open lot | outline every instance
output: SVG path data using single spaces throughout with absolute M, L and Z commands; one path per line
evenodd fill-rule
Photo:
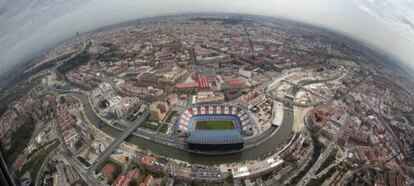
M 115 161 L 111 159 L 107 159 L 100 167 L 101 168 L 95 169 L 96 173 L 99 172 L 102 174 L 100 175 L 104 177 L 107 179 L 107 183 L 110 185 L 112 185 L 113 181 L 117 178 L 119 174 L 121 174 L 123 170 L 122 165 Z
M 158 127 L 159 129 L 160 123 L 156 122 L 155 122 L 146 121 L 142 123 L 139 127 L 141 128 L 145 128 L 153 131 L 157 131 Z

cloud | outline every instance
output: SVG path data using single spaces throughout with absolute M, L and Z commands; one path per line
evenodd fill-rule
M 377 14 L 369 8 L 361 4 L 358 4 L 358 8 L 363 11 L 374 17 L 377 17 Z

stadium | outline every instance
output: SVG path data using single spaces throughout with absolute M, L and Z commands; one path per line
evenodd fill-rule
M 177 124 L 177 131 L 179 134 L 183 134 L 187 136 L 187 141 L 188 149 L 196 151 L 225 151 L 241 149 L 244 143 L 243 135 L 252 133 L 252 125 L 250 116 L 245 110 L 239 107 L 235 106 L 211 105 L 205 105 L 203 106 L 198 106 L 186 108 L 181 114 Z

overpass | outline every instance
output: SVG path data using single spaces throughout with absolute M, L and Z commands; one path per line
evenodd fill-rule
M 90 171 L 94 171 L 97 167 L 98 168 L 101 163 L 109 157 L 112 153 L 130 134 L 134 132 L 139 125 L 146 120 L 150 113 L 149 111 L 144 111 L 141 116 L 137 121 L 133 122 L 131 126 L 130 126 L 123 132 L 106 148 L 98 157 L 92 164 L 90 168 L 89 169 Z
M 286 80 L 281 80 L 281 81 L 289 84 L 296 87 L 304 90 L 310 93 L 315 96 L 325 100 L 327 100 L 329 99 L 325 97 L 321 95 L 320 95 L 312 90 L 309 89 L 301 85 L 296 84 L 288 81 Z

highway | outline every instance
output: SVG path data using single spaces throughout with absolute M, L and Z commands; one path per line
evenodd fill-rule
M 310 180 L 314 177 L 316 172 L 329 155 L 332 150 L 334 147 L 334 146 L 331 142 L 326 149 L 320 155 L 317 160 L 312 166 L 311 168 L 302 178 L 297 185 L 303 186 L 307 185 Z
M 129 143 L 137 145 L 143 149 L 149 149 L 158 154 L 170 157 L 174 159 L 182 160 L 194 163 L 206 164 L 204 162 L 223 163 L 254 159 L 263 154 L 267 154 L 273 150 L 270 146 L 275 148 L 283 143 L 288 138 L 290 138 L 290 133 L 293 123 L 293 112 L 284 112 L 282 124 L 276 132 L 276 133 L 262 143 L 238 153 L 228 154 L 224 156 L 201 156 L 176 147 L 183 143 L 180 138 L 172 142 L 168 141 L 159 141 L 159 134 L 149 133 L 147 132 L 143 133 L 141 129 L 136 130 L 126 139 Z M 83 104 L 85 117 L 101 131 L 115 138 L 117 138 L 125 129 L 125 128 L 108 124 L 101 120 L 93 110 L 88 98 L 82 93 L 76 92 L 71 93 L 67 92 L 72 96 L 78 97 Z
M 306 91 L 312 94 L 313 95 L 318 97 L 322 99 L 328 100 L 329 99 L 325 97 L 321 95 L 320 95 L 312 90 L 309 89 L 301 85 L 296 84 L 285 80 L 280 80 L 283 82 L 285 82 L 293 86 L 297 87 Z M 315 83 L 309 83 L 312 84 L 317 84 Z
M 99 181 L 89 172 L 85 171 L 79 167 L 77 163 L 75 162 L 74 158 L 70 155 L 69 150 L 66 143 L 65 144 L 64 139 L 58 128 L 58 122 L 55 120 L 53 120 L 53 123 L 54 129 L 56 133 L 63 148 L 62 148 L 59 150 L 58 150 L 68 162 L 79 174 L 82 178 L 87 184 L 88 185 L 99 185 Z
M 134 132 L 141 123 L 144 122 L 149 115 L 151 113 L 148 111 L 144 111 L 146 112 L 143 112 L 140 118 L 136 121 L 129 127 L 116 138 L 98 157 L 92 164 L 89 170 L 92 171 L 94 171 L 102 162 L 103 161 L 109 157 L 112 153 L 130 134 Z

